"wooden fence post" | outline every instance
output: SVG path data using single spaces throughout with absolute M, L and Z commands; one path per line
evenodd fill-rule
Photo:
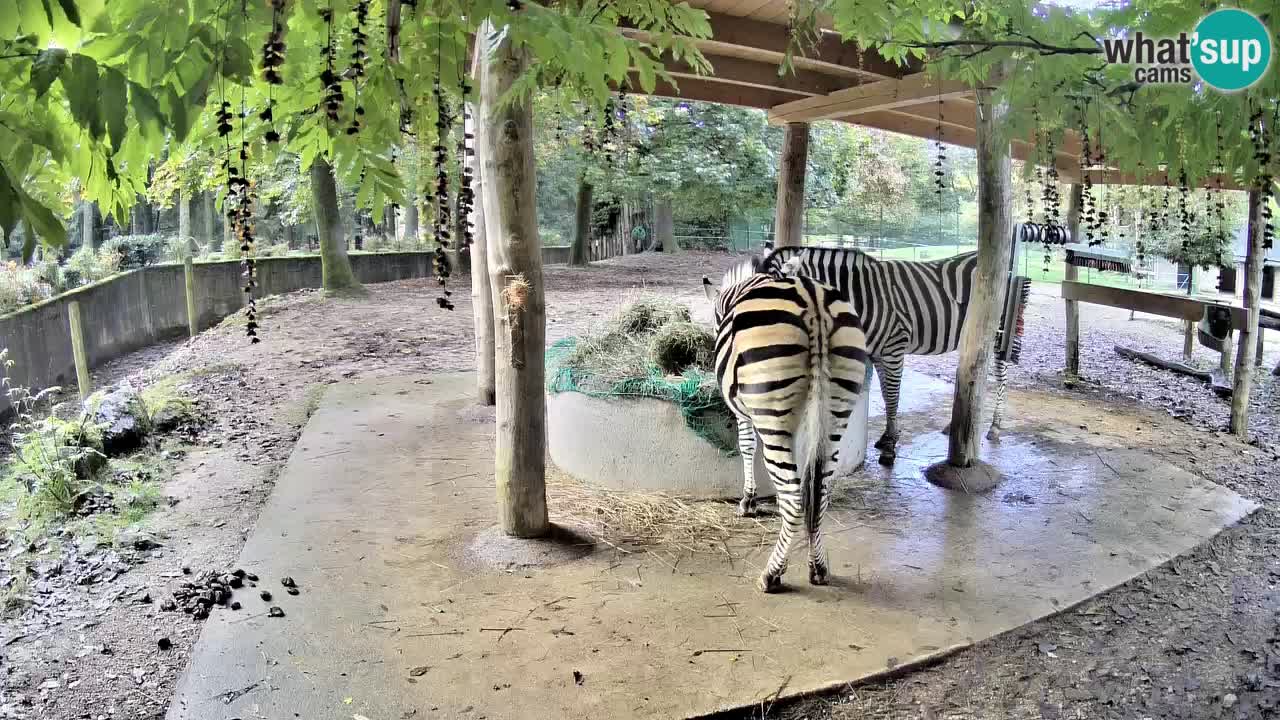
M 80 304 L 76 301 L 71 301 L 68 305 L 68 315 L 74 362 L 76 372 L 79 394 L 82 400 L 88 397 L 92 391 L 92 383 L 87 358 Z
M 186 306 L 189 330 L 189 336 L 193 338 L 199 333 L 198 322 L 194 270 L 192 257 L 188 256 L 183 261 Z
M 1072 300 L 1065 300 L 1066 326 L 1066 337 L 1065 341 L 1066 355 L 1065 375 L 1068 381 L 1077 379 L 1080 375 L 1079 356 L 1079 302 Z M 1083 197 L 1083 186 L 1077 182 L 1070 186 L 1067 222 L 1070 243 L 1080 242 L 1079 231 Z M 1066 262 L 1064 256 L 1065 270 L 1065 280 L 1070 281 L 1077 281 L 1079 276 L 1079 268 Z
M 546 421 L 544 379 L 545 317 L 542 255 L 536 216 L 532 107 L 530 98 L 507 99 L 508 91 L 528 66 L 528 50 L 515 45 L 509 29 L 504 29 L 493 39 L 481 68 L 477 142 L 480 151 L 482 199 L 490 276 L 494 298 L 496 354 L 496 399 L 495 478 L 501 525 L 506 534 L 518 537 L 542 537 L 550 531 L 545 489 Z

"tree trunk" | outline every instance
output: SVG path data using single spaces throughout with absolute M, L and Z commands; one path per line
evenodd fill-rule
M 654 227 L 655 243 L 661 243 L 664 253 L 677 253 L 681 250 L 674 236 L 674 223 L 672 201 L 668 198 L 660 198 L 656 201 L 655 208 Z
M 1230 431 L 1243 441 L 1248 441 L 1248 406 L 1250 395 L 1260 315 L 1262 274 L 1265 257 L 1262 210 L 1268 195 L 1255 190 L 1249 193 L 1248 242 L 1245 266 L 1244 305 L 1247 311 L 1246 326 L 1239 331 L 1239 344 L 1236 353 L 1234 384 L 1231 406 Z
M 775 230 L 775 247 L 799 246 L 803 244 L 805 189 L 805 180 L 810 130 L 808 123 L 795 122 L 786 124 L 784 140 L 779 165 L 776 201 Z
M 1079 302 L 1071 300 L 1065 300 L 1066 320 L 1066 363 L 1065 374 L 1068 379 L 1075 379 L 1080 376 L 1079 355 Z M 1069 201 L 1067 216 L 1067 225 L 1070 241 L 1077 243 L 1082 210 L 1083 186 L 1077 183 L 1070 186 Z M 1069 281 L 1078 281 L 1079 268 L 1066 262 L 1065 269 L 1065 279 Z
M 194 257 L 197 253 L 191 226 L 191 206 L 189 194 L 184 190 L 178 192 L 177 202 L 178 218 L 178 233 L 179 241 L 186 244 L 186 256 Z
M 221 252 L 222 248 L 221 236 L 217 233 L 216 222 L 216 211 L 215 195 L 214 191 L 205 191 L 203 195 L 204 199 L 204 215 L 202 219 L 204 231 L 203 240 L 211 252 Z
M 509 89 L 527 66 L 527 51 L 514 47 L 509 31 L 497 35 L 480 65 L 480 99 L 478 136 L 489 268 L 494 304 L 496 332 L 496 408 L 495 477 L 502 529 L 517 538 L 545 536 L 550 530 L 545 491 L 545 429 L 544 360 L 545 318 L 541 247 L 537 229 L 531 100 L 526 96 L 519 99 L 506 98 Z M 482 29 L 477 38 L 490 36 Z
M 592 203 L 593 186 L 588 180 L 584 169 L 580 177 L 577 195 L 577 201 L 575 223 L 575 231 L 570 250 L 569 264 L 573 266 L 586 266 L 588 262 L 587 252 L 591 229 Z
M 97 249 L 99 245 L 99 234 L 97 230 L 97 219 L 96 204 L 92 202 L 86 201 L 81 204 L 82 216 L 82 236 L 81 243 L 83 247 L 87 247 L 93 249 Z
M 322 286 L 327 293 L 346 293 L 359 292 L 363 289 L 353 273 L 347 253 L 346 241 L 342 228 L 335 181 L 332 169 L 326 159 L 317 157 L 310 168 L 310 174 L 317 233 L 319 239 L 322 268 Z
M 993 104 L 991 90 L 979 89 L 976 93 L 977 102 L 976 143 L 978 186 L 978 267 L 959 346 L 959 358 L 947 462 L 952 466 L 969 467 L 979 457 L 980 444 L 978 433 L 994 339 L 1007 288 L 1007 277 L 1012 249 L 1011 222 L 1011 163 L 1009 142 L 1004 133 L 1008 112 L 1007 103 Z
M 407 199 L 408 201 L 403 212 L 403 230 L 405 242 L 412 248 L 418 247 L 419 223 L 419 218 L 416 193 L 411 190 Z

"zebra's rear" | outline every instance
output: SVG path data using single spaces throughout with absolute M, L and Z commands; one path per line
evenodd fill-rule
M 727 404 L 744 424 L 749 422 L 761 439 L 766 467 L 775 486 L 782 523 L 778 542 L 760 580 L 762 590 L 775 591 L 785 570 L 788 551 L 803 518 L 810 540 L 810 582 L 825 585 L 828 569 L 819 526 L 829 502 L 834 449 L 842 437 L 865 378 L 866 342 L 857 317 L 836 291 L 805 277 L 779 279 L 749 272 L 752 268 L 741 266 L 729 272 L 715 301 L 717 326 L 716 367 L 719 384 Z

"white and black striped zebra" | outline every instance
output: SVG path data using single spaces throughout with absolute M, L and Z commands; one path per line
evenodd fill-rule
M 789 247 L 771 251 L 762 262 L 763 271 L 778 276 L 793 274 L 809 277 L 835 288 L 849 300 L 862 321 L 870 356 L 879 375 L 886 413 L 886 429 L 874 446 L 881 451 L 880 461 L 887 465 L 896 459 L 896 446 L 899 434 L 896 417 L 905 354 L 933 355 L 957 350 L 977 274 L 977 252 L 973 252 L 933 261 L 880 260 L 858 249 Z M 1007 363 L 997 355 L 994 370 L 996 383 L 993 421 L 987 437 L 999 438 L 1006 392 Z
M 864 333 L 850 305 L 835 290 L 806 277 L 777 278 L 757 272 L 759 259 L 752 257 L 729 270 L 718 288 L 704 277 L 704 290 L 716 309 L 716 373 L 722 395 L 751 441 L 742 445 L 747 466 L 752 467 L 756 433 L 760 436 L 766 466 L 777 492 L 777 504 L 782 521 L 779 538 L 758 583 L 761 590 L 771 592 L 780 587 L 790 547 L 799 530 L 802 516 L 810 540 L 809 583 L 820 585 L 827 583 L 829 570 L 820 525 L 829 502 L 836 451 L 865 380 L 867 355 Z M 742 502 L 744 513 L 755 505 L 755 486 L 750 473 Z

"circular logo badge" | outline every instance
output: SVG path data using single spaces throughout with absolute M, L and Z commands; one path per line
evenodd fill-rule
M 1268 68 L 1272 53 L 1271 36 L 1264 24 L 1255 15 L 1239 9 L 1230 8 L 1215 11 L 1204 17 L 1196 26 L 1192 52 L 1192 64 L 1202 80 L 1210 86 L 1223 91 L 1235 91 L 1245 89 L 1259 80 Z

